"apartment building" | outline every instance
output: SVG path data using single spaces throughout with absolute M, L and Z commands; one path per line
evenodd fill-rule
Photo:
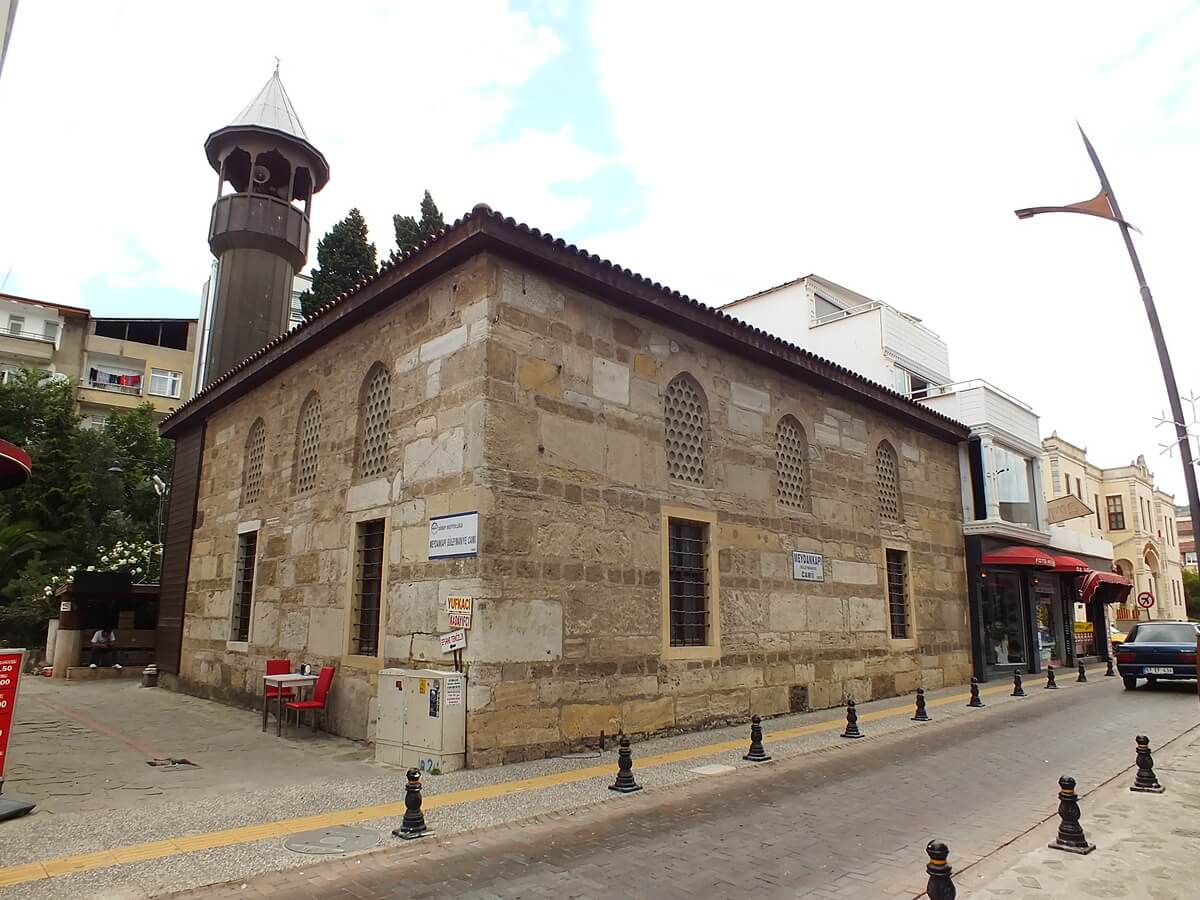
M 1185 505 L 1176 506 L 1175 515 L 1175 527 L 1180 549 L 1182 566 L 1196 572 L 1198 567 L 1197 554 L 1189 507 Z

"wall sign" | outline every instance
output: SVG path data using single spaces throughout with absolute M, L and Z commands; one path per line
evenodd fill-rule
M 466 631 L 462 629 L 458 629 L 439 636 L 439 644 L 442 653 L 447 653 L 465 648 L 467 641 Z
M 448 624 L 451 629 L 470 629 L 473 610 L 473 601 L 471 597 L 447 596 L 445 606 L 448 616 Z
M 432 517 L 429 522 L 429 542 L 428 559 L 472 557 L 477 555 L 479 513 L 474 512 Z
M 0 653 L 0 781 L 2 781 L 6 762 L 11 723 L 14 717 L 18 686 L 23 662 L 24 649 L 5 650 Z
M 795 581 L 824 582 L 824 559 L 823 554 L 801 551 L 792 551 L 792 576 Z
M 448 676 L 445 681 L 445 705 L 448 707 L 461 705 L 463 701 L 463 679 L 458 676 Z

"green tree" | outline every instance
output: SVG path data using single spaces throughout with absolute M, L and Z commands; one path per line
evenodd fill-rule
M 411 251 L 423 241 L 440 231 L 444 226 L 444 219 L 430 193 L 426 190 L 420 204 L 420 220 L 413 217 L 397 214 L 393 216 L 393 221 L 398 249 L 402 254 Z
M 378 270 L 375 245 L 369 242 L 367 225 L 360 211 L 354 207 L 345 218 L 335 224 L 317 244 L 318 267 L 312 273 L 312 288 L 304 292 L 300 299 L 302 311 L 306 317 L 364 278 L 375 275 Z
M 1200 622 L 1200 574 L 1189 568 L 1183 568 L 1182 576 L 1185 594 L 1186 609 L 1189 619 Z

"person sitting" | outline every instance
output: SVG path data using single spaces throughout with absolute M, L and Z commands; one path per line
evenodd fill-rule
M 98 668 L 102 661 L 109 660 L 113 669 L 121 670 L 121 665 L 117 662 L 116 649 L 117 636 L 115 630 L 102 628 L 94 633 L 91 640 L 91 660 L 90 668 Z

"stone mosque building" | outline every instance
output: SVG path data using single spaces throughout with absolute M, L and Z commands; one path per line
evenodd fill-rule
M 271 338 L 223 371 L 161 426 L 177 447 L 162 588 L 159 665 L 175 687 L 204 696 L 257 704 L 266 658 L 336 666 L 328 727 L 339 735 L 372 740 L 379 669 L 392 666 L 452 668 L 437 639 L 450 628 L 447 597 L 471 598 L 472 618 L 465 650 L 467 764 L 476 767 L 594 744 L 601 733 L 648 734 L 882 697 L 966 681 L 971 674 L 958 455 L 967 428 L 918 403 L 639 275 L 480 206 L 286 334 L 277 307 L 307 246 L 307 205 L 329 171 L 301 129 L 276 73 L 263 104 L 211 138 L 209 157 L 224 185 L 218 201 L 247 211 L 214 221 L 213 253 L 243 252 L 236 279 L 259 288 L 219 290 L 217 344 L 274 322 Z M 254 193 L 262 159 L 272 197 Z M 209 359 L 228 360 L 230 350 L 214 345 Z

